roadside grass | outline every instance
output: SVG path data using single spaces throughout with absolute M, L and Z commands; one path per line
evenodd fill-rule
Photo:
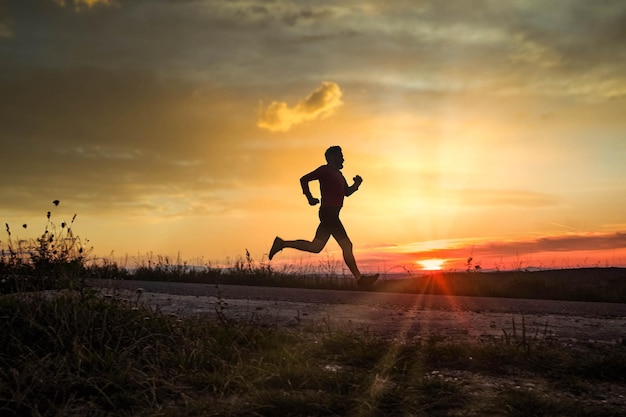
M 380 290 L 412 293 L 517 298 L 607 302 L 626 302 L 626 269 L 613 267 L 596 267 L 592 268 L 559 269 L 534 271 L 467 272 L 440 272 L 423 276 L 394 281 L 387 281 L 380 286 Z
M 601 401 L 607 388 L 626 394 L 626 346 L 568 347 L 540 337 L 522 339 L 521 334 L 484 343 L 457 343 L 434 337 L 429 340 L 401 343 L 362 332 L 339 330 L 327 322 L 301 330 L 274 328 L 249 320 L 238 321 L 166 315 L 132 300 L 99 296 L 87 289 L 82 292 L 74 291 L 23 293 L 1 296 L 0 303 L 0 414 L 10 416 L 103 415 L 130 416 L 245 416 L 254 415 L 301 416 L 310 415 L 431 416 L 463 415 L 540 416 L 623 416 L 625 401 L 620 407 Z
M 389 278 L 384 273 L 371 290 L 381 292 L 391 292 L 421 294 L 539 299 L 577 301 L 626 303 L 626 268 L 610 267 L 583 268 L 528 271 L 524 270 L 487 272 L 466 271 L 462 272 L 441 271 L 409 275 L 403 278 Z M 339 273 L 340 269 L 332 259 L 328 258 L 318 266 L 304 266 L 275 270 L 270 263 L 255 261 L 247 250 L 245 256 L 236 259 L 230 267 L 192 266 L 179 259 L 151 255 L 136 268 L 132 269 L 122 267 L 111 261 L 92 262 L 85 270 L 87 277 L 97 279 L 130 280 L 241 285 L 342 290 L 358 290 L 357 286 L 352 276 Z
M 7 239 L 0 242 L 0 294 L 61 288 L 83 288 L 87 279 L 136 280 L 286 287 L 347 290 L 357 289 L 354 279 L 342 272 L 342 263 L 326 254 L 317 266 L 303 265 L 276 270 L 269 262 L 256 261 L 246 249 L 245 255 L 232 260 L 228 266 L 192 265 L 182 259 L 150 254 L 131 267 L 110 259 L 89 257 L 92 249 L 74 230 L 75 213 L 69 221 L 57 220 L 54 212 L 61 202 L 55 200 L 51 211 L 47 212 L 44 230 L 37 238 L 21 239 L 9 224 L 5 224 Z M 593 268 L 559 269 L 530 272 L 526 270 L 486 272 L 471 267 L 472 258 L 468 258 L 467 272 L 438 272 L 411 276 L 401 279 L 387 279 L 383 273 L 374 290 L 379 291 L 409 293 L 562 300 L 610 302 L 626 303 L 626 268 L 597 267 Z M 29 227 L 25 223 L 21 228 L 25 230 Z
M 0 242 L 0 340 L 0 415 L 5 416 L 250 416 L 261 415 L 284 416 L 542 416 L 609 417 L 626 415 L 626 341 L 616 345 L 562 345 L 540 333 L 527 333 L 523 319 L 502 338 L 473 343 L 452 341 L 434 336 L 427 340 L 398 342 L 363 332 L 336 329 L 329 321 L 305 328 L 289 329 L 267 326 L 251 317 L 234 321 L 216 304 L 217 319 L 170 316 L 134 300 L 98 294 L 86 285 L 87 278 L 164 280 L 225 284 L 296 286 L 315 288 L 354 289 L 353 280 L 334 274 L 335 264 L 330 260 L 313 274 L 302 275 L 289 270 L 275 271 L 268 263 L 256 263 L 248 253 L 229 268 L 194 267 L 160 256 L 132 271 L 108 260 L 89 260 L 89 248 L 73 231 L 74 219 L 57 223 L 49 211 L 44 232 L 35 239 L 18 239 L 7 223 L 8 242 Z M 460 295 L 550 297 L 625 302 L 624 269 L 602 268 L 542 275 L 517 271 L 509 275 L 480 273 L 438 274 L 395 281 L 383 281 L 375 290 Z
M 74 231 L 74 225 L 77 215 L 73 215 L 70 221 L 56 221 L 51 211 L 47 211 L 46 216 L 46 221 L 43 232 L 38 237 L 25 239 L 19 237 L 9 224 L 5 222 L 5 229 L 7 237 L 5 241 L 0 240 L 0 294 L 25 291 L 34 291 L 44 289 L 75 287 L 83 286 L 86 275 L 86 265 L 92 248 L 88 246 L 89 241 L 81 239 Z M 55 208 L 61 203 L 55 199 L 52 203 Z M 21 229 L 28 230 L 28 224 L 22 224 Z

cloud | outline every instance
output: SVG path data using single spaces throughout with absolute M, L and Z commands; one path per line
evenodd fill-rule
M 343 104 L 341 100 L 342 92 L 338 84 L 331 82 L 324 82 L 317 89 L 303 100 L 297 103 L 294 107 L 290 108 L 287 103 L 274 101 L 265 108 L 261 109 L 257 126 L 272 131 L 288 131 L 292 127 L 301 123 L 321 118 L 329 117 L 337 108 Z
M 114 0 L 53 0 L 57 5 L 64 7 L 68 6 L 69 4 L 73 4 L 75 10 L 80 10 L 83 8 L 92 8 L 99 5 L 108 6 L 114 4 Z
M 9 39 L 13 38 L 14 34 L 14 19 L 12 15 L 11 10 L 8 5 L 0 5 L 0 41 L 3 39 Z
M 15 74 L 8 80 L 0 79 L 0 96 L 12 99 L 0 102 L 0 137 L 11 139 L 2 142 L 3 162 L 0 166 L 0 177 L 6 180 L 0 186 L 0 212 L 32 212 L 44 196 L 67 201 L 72 200 L 88 213 L 109 212 L 120 209 L 127 213 L 145 210 L 145 202 L 176 200 L 180 210 L 186 210 L 185 204 L 208 200 L 207 207 L 226 207 L 233 200 L 222 196 L 231 192 L 237 184 L 259 181 L 257 164 L 260 158 L 243 161 L 248 155 L 242 139 L 257 130 L 255 126 L 243 126 L 229 110 L 243 107 L 254 108 L 255 99 L 248 99 L 206 86 L 200 91 L 195 85 L 175 80 L 161 79 L 150 73 L 95 70 L 30 70 Z
M 3 38 L 11 38 L 13 35 L 13 33 L 11 29 L 8 24 L 0 22 L 0 39 Z
M 566 253 L 574 251 L 595 251 L 618 250 L 626 248 L 626 233 L 622 232 L 614 233 L 583 233 L 544 237 L 531 240 L 505 241 L 478 243 L 470 243 L 466 241 L 461 241 L 459 247 L 412 252 L 413 257 L 453 259 L 452 258 L 462 259 L 472 253 L 474 258 L 499 256 L 512 257 L 522 254 L 541 253 Z
M 315 22 L 320 20 L 324 20 L 333 16 L 333 12 L 328 9 L 323 9 L 316 10 L 309 7 L 305 7 L 293 12 L 289 12 L 285 13 L 283 17 L 283 21 L 287 24 L 292 26 L 295 25 L 300 21 L 311 21 Z
M 622 44 L 626 7 L 622 1 L 606 1 L 601 7 L 585 1 L 560 2 L 544 11 L 541 2 L 504 2 L 480 1 L 480 6 L 463 2 L 415 2 L 396 0 L 374 6 L 353 0 L 331 5 L 302 6 L 293 2 L 264 2 L 245 0 L 218 2 L 151 0 L 49 0 L 29 1 L 11 0 L 15 22 L 0 22 L 0 41 L 12 35 L 0 57 L 1 61 L 11 64 L 18 61 L 58 68 L 90 65 L 102 68 L 159 68 L 159 72 L 220 81 L 224 85 L 249 86 L 270 85 L 269 80 L 284 80 L 294 85 L 303 73 L 306 79 L 332 79 L 346 89 L 348 83 L 361 82 L 369 93 L 378 85 L 392 85 L 397 89 L 438 91 L 445 93 L 473 90 L 512 94 L 531 93 L 620 99 L 624 97 L 624 48 Z M 113 9 L 108 13 L 77 13 L 104 9 Z M 285 111 L 275 104 L 275 111 Z

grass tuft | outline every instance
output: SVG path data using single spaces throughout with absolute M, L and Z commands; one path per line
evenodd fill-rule
M 5 223 L 7 238 L 6 242 L 0 241 L 0 294 L 24 291 L 31 291 L 69 287 L 82 287 L 86 276 L 86 263 L 91 248 L 87 246 L 88 241 L 84 241 L 72 230 L 77 216 L 75 213 L 69 222 L 61 221 L 59 225 L 55 220 L 51 210 L 46 215 L 47 220 L 43 232 L 36 238 L 24 239 L 14 236 L 9 224 Z M 60 204 L 59 200 L 54 200 L 52 204 L 56 207 Z M 28 225 L 23 223 L 22 228 L 27 229 Z

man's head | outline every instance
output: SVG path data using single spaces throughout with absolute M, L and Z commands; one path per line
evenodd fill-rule
M 343 167 L 344 158 L 342 152 L 341 146 L 331 146 L 326 150 L 325 154 L 325 158 L 328 164 L 338 169 L 342 169 Z

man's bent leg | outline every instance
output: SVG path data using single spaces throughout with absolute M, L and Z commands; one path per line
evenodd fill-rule
M 320 222 L 313 240 L 312 241 L 300 240 L 284 240 L 276 236 L 268 257 L 271 261 L 275 254 L 285 248 L 292 248 L 306 252 L 317 253 L 321 252 L 330 237 L 331 234 L 327 227 L 321 222 Z
M 325 245 L 327 240 L 325 241 L 321 239 L 316 238 L 312 241 L 300 240 L 285 241 L 279 237 L 276 237 L 268 255 L 269 260 L 272 260 L 274 256 L 285 248 L 292 248 L 307 252 L 318 253 L 322 250 Z
M 293 248 L 302 251 L 314 253 L 319 253 L 324 247 L 328 239 L 325 241 L 321 239 L 316 238 L 312 241 L 300 240 L 287 241 L 283 241 L 283 248 Z
M 292 248 L 306 252 L 317 253 L 321 252 L 326 244 L 330 237 L 330 233 L 324 225 L 321 222 L 316 231 L 315 237 L 312 241 L 302 240 L 282 241 L 283 248 Z

